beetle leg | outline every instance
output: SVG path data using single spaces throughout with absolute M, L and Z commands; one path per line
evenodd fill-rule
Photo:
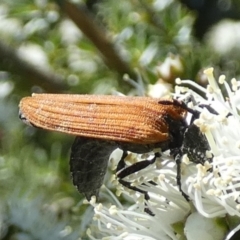
M 121 159 L 118 164 L 117 169 L 117 174 L 118 178 L 123 179 L 125 177 L 130 175 L 147 167 L 155 162 L 157 157 L 161 156 L 160 155 L 159 153 L 155 153 L 155 154 L 152 160 L 145 160 L 132 164 L 131 166 L 125 167 L 126 165 L 124 161 L 124 160 L 127 155 L 127 152 L 125 151 L 123 151 L 123 154 Z M 124 162 L 124 165 L 123 163 Z
M 179 188 L 179 190 L 184 198 L 188 201 L 189 201 L 189 196 L 185 193 L 183 191 L 181 185 L 181 169 L 182 155 L 181 153 L 177 153 L 179 154 L 175 155 L 175 159 L 177 167 L 177 170 L 176 181 Z
M 160 157 L 160 153 L 159 152 L 155 153 L 154 158 L 151 160 L 144 160 L 136 163 L 128 167 L 125 167 L 126 165 L 124 161 L 125 157 L 127 156 L 127 152 L 123 150 L 123 154 L 121 159 L 117 167 L 118 173 L 117 171 L 117 176 L 119 179 L 119 183 L 120 183 L 127 188 L 138 192 L 144 194 L 144 198 L 147 202 L 150 198 L 148 192 L 140 189 L 137 187 L 131 185 L 131 182 L 129 182 L 122 179 L 132 174 L 145 168 L 151 164 L 153 164 L 156 160 L 157 157 Z M 147 207 L 145 207 L 144 211 L 149 214 L 149 215 L 154 216 L 154 213 Z M 151 182 L 151 184 L 156 184 L 153 182 Z
M 125 161 L 124 161 L 128 154 L 126 150 L 123 150 L 123 153 L 121 158 L 117 165 L 116 171 L 117 173 L 126 167 Z

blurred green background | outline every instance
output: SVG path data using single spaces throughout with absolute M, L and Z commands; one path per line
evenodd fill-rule
M 82 197 L 72 184 L 69 169 L 69 154 L 74 137 L 29 127 L 22 123 L 18 118 L 18 105 L 21 98 L 29 95 L 33 92 L 111 94 L 118 91 L 128 95 L 139 95 L 138 89 L 124 79 L 129 78 L 136 82 L 140 80 L 147 91 L 149 84 L 155 84 L 158 80 L 173 85 L 176 77 L 193 80 L 204 86 L 206 82 L 201 70 L 210 66 L 215 68 L 215 74 L 225 73 L 228 78 L 234 77 L 239 78 L 240 70 L 240 1 L 208 0 L 204 1 L 196 0 L 181 1 L 173 0 L 99 0 L 70 2 L 61 0 L 57 1 L 4 0 L 0 1 L 0 239 L 24 240 L 33 239 L 87 239 L 85 233 L 93 213 L 92 209 L 82 204 Z

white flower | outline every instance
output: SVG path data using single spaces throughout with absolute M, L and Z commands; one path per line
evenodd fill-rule
M 240 119 L 235 105 L 233 100 L 236 92 L 232 92 L 228 84 L 224 81 L 224 77 L 220 75 L 219 82 L 224 85 L 229 97 L 226 102 L 213 76 L 213 69 L 209 69 L 204 72 L 208 75 L 209 83 L 207 90 L 201 89 L 207 98 L 207 100 L 204 100 L 193 92 L 191 92 L 195 99 L 203 104 L 210 105 L 219 115 L 212 113 L 206 108 L 203 109 L 199 119 L 194 122 L 199 128 L 203 130 L 211 149 L 211 152 L 214 156 L 211 163 L 212 170 L 209 170 L 208 162 L 204 166 L 200 165 L 190 164 L 197 170 L 187 174 L 187 176 L 183 182 L 183 189 L 190 197 L 198 212 L 202 215 L 209 218 L 224 216 L 226 214 L 233 216 L 240 216 L 239 194 L 240 158 L 239 138 L 240 134 Z M 190 171 L 191 169 L 189 165 L 186 169 Z M 189 81 L 182 81 L 182 83 L 186 83 Z
M 186 221 L 184 230 L 186 238 L 189 239 L 200 240 L 204 239 L 205 240 L 222 240 L 224 235 L 225 235 L 225 229 L 219 225 L 219 224 L 215 219 L 202 217 L 202 215 L 196 212 L 194 212 L 188 217 Z
M 90 202 L 94 206 L 96 223 L 88 232 L 89 239 L 180 239 L 185 232 L 187 239 L 192 240 L 194 235 L 205 232 L 207 227 L 213 239 L 223 239 L 226 234 L 225 229 L 214 224 L 215 219 L 229 216 L 240 217 L 240 139 L 240 124 L 237 105 L 238 101 L 237 95 L 239 83 L 235 79 L 231 81 L 233 92 L 223 76 L 219 77 L 219 83 L 223 85 L 228 95 L 225 99 L 213 76 L 213 69 L 209 69 L 205 71 L 210 84 L 206 90 L 190 80 L 182 81 L 178 79 L 178 83 L 188 84 L 202 92 L 203 97 L 186 87 L 177 87 L 175 97 L 185 99 L 191 95 L 195 100 L 189 103 L 189 107 L 200 112 L 200 117 L 194 121 L 205 136 L 210 147 L 206 154 L 210 159 L 202 164 L 198 163 L 198 154 L 192 163 L 185 154 L 182 158 L 181 175 L 181 184 L 183 192 L 189 196 L 189 202 L 183 197 L 176 182 L 176 164 L 174 159 L 169 155 L 169 151 L 163 153 L 161 157 L 144 169 L 128 176 L 124 180 L 131 182 L 131 186 L 135 186 L 148 194 L 149 200 L 144 200 L 144 194 L 124 187 L 114 180 L 117 185 L 117 195 L 123 194 L 127 203 L 123 204 L 108 190 L 114 202 L 111 206 L 104 204 L 96 204 L 94 200 Z M 130 162 L 136 162 L 142 157 L 146 160 L 146 156 L 132 154 L 128 156 Z M 191 221 L 189 214 L 191 214 L 195 220 Z M 199 224 L 205 220 L 207 224 Z M 148 160 L 154 156 L 150 154 Z M 213 227 L 217 231 L 210 231 Z M 197 227 L 188 227 L 193 225 Z

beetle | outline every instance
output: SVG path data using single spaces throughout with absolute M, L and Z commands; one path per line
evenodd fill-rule
M 186 121 L 187 111 L 196 114 L 193 110 L 188 108 L 184 102 L 173 99 L 155 99 L 148 97 L 134 97 L 94 95 L 54 94 L 32 94 L 32 96 L 23 98 L 19 105 L 19 116 L 21 120 L 30 125 L 35 127 L 76 135 L 75 141 L 72 146 L 70 160 L 70 170 L 72 174 L 73 183 L 78 189 L 89 201 L 93 195 L 98 197 L 100 188 L 102 184 L 107 168 L 108 160 L 114 149 L 119 148 L 123 150 L 123 154 L 118 166 L 118 170 L 124 167 L 123 161 L 128 151 L 141 154 L 146 153 L 156 148 L 161 148 L 162 152 L 170 149 L 172 155 L 180 162 L 184 151 L 183 147 L 184 137 L 189 127 Z M 148 163 L 139 163 L 119 174 L 120 179 L 133 172 L 145 167 Z M 180 169 L 180 163 L 178 163 L 178 183 L 181 192 Z M 160 153 L 156 153 L 154 159 L 149 164 L 153 162 Z M 187 196 L 182 192 L 186 200 Z

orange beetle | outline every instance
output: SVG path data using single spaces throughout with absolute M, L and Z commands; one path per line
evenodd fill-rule
M 156 99 L 148 97 L 134 97 L 114 96 L 92 95 L 49 94 L 48 94 L 33 94 L 32 97 L 26 97 L 21 100 L 19 118 L 30 125 L 48 130 L 57 131 L 77 136 L 73 144 L 70 160 L 70 169 L 72 173 L 74 186 L 75 184 L 79 191 L 85 195 L 89 201 L 93 195 L 98 196 L 100 187 L 102 185 L 108 162 L 109 157 L 114 149 L 119 148 L 125 152 L 129 151 L 137 153 L 145 153 L 157 148 L 164 150 L 180 147 L 182 142 L 183 134 L 187 126 L 185 119 L 188 110 L 184 103 L 178 101 L 173 99 Z M 126 156 L 123 152 L 123 158 Z

